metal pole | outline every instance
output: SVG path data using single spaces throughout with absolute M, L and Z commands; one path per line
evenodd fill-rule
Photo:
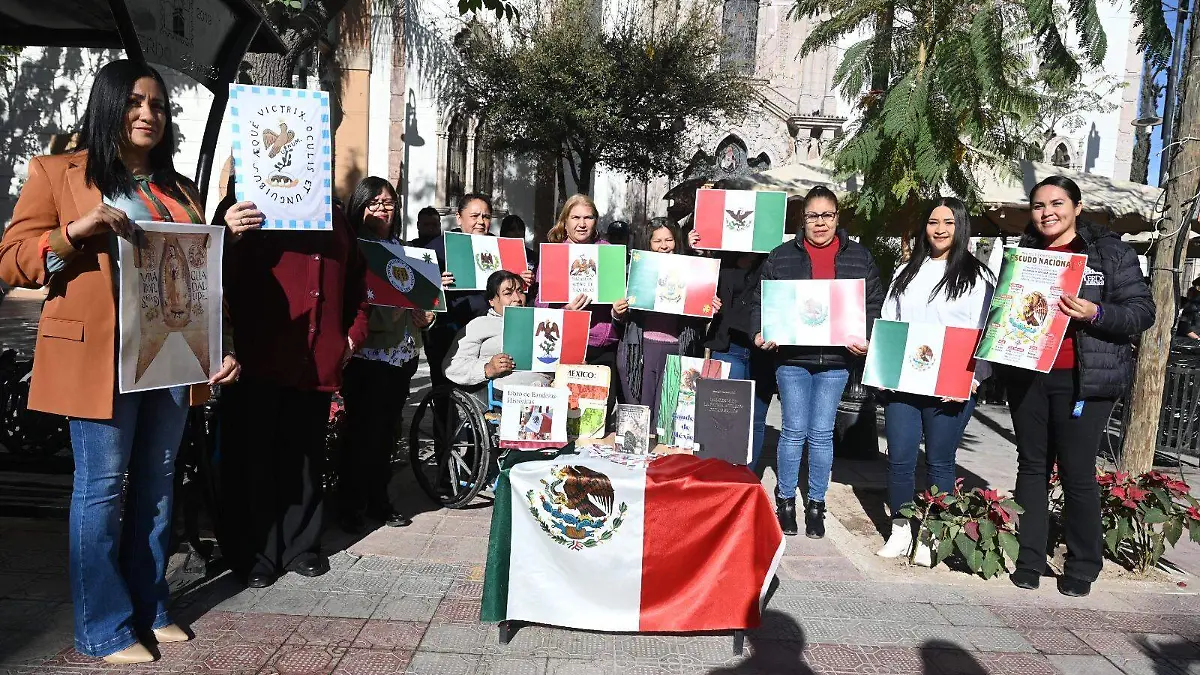
M 1176 11 L 1176 26 L 1172 37 L 1173 41 L 1172 57 L 1167 69 L 1167 80 L 1165 88 L 1163 121 L 1162 128 L 1162 153 L 1160 157 L 1160 171 L 1158 179 L 1158 186 L 1163 188 L 1167 177 L 1170 162 L 1168 158 L 1173 152 L 1171 145 L 1174 139 L 1175 123 L 1175 110 L 1177 106 L 1176 92 L 1178 73 L 1181 66 L 1184 27 L 1187 22 L 1191 12 L 1184 8 L 1184 4 L 1180 3 L 1179 7 Z
M 257 17 L 242 20 L 245 22 L 231 36 L 228 41 L 228 49 L 224 50 L 225 59 L 220 66 L 217 86 L 213 88 L 214 97 L 208 115 L 197 162 L 196 179 L 200 195 L 207 196 L 218 138 L 229 94 L 227 85 L 235 80 L 242 60 L 262 22 Z
M 108 4 L 112 15 L 127 58 L 133 61 L 145 63 L 145 58 L 140 43 L 137 37 L 135 28 L 124 0 L 109 0 Z

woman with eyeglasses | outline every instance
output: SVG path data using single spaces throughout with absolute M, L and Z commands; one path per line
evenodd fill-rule
M 390 527 L 408 526 L 412 521 L 393 506 L 388 490 L 392 473 L 392 460 L 401 420 L 422 345 L 421 331 L 433 322 L 433 312 L 379 306 L 371 306 L 366 340 L 346 365 L 341 392 L 346 405 L 344 440 L 339 456 L 339 525 L 348 533 L 359 533 L 364 526 L 363 514 Z M 397 193 L 387 180 L 373 176 L 362 179 L 347 204 L 347 218 L 360 240 L 375 240 L 400 245 Z
M 849 376 L 848 365 L 866 354 L 867 343 L 838 347 L 812 347 L 780 346 L 762 339 L 761 285 L 755 285 L 743 299 L 749 311 L 749 325 L 756 347 L 775 353 L 775 375 L 783 413 L 783 420 L 778 449 L 778 484 L 776 498 L 778 519 L 785 534 L 794 536 L 798 530 L 795 501 L 799 471 L 805 444 L 808 448 L 808 501 L 805 511 L 806 535 L 811 538 L 824 538 L 825 495 L 831 478 L 833 454 L 833 432 L 838 404 Z M 838 227 L 838 203 L 833 191 L 818 185 L 808 192 L 804 201 L 804 236 L 777 246 L 762 264 L 759 277 L 765 280 L 866 279 L 866 328 L 869 335 L 874 319 L 879 317 L 884 297 L 884 290 L 873 256 L 864 246 L 849 239 L 847 232 Z

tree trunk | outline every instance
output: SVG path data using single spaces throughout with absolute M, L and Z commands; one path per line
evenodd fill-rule
M 1132 155 L 1131 168 L 1129 180 L 1136 183 L 1147 184 L 1150 159 L 1152 128 L 1147 126 L 1140 126 L 1135 129 L 1135 144 Z M 1142 73 L 1142 87 L 1139 98 L 1138 118 L 1145 118 L 1155 114 L 1159 89 L 1155 82 L 1157 72 L 1151 68 L 1149 60 L 1145 58 Z
M 895 2 L 889 2 L 885 7 L 877 19 L 873 44 L 871 61 L 872 73 L 871 90 L 884 91 L 889 89 L 891 73 L 890 68 L 892 52 L 891 42 L 893 37 L 895 13 Z
M 1142 335 L 1135 372 L 1134 383 L 1129 400 L 1131 411 L 1129 428 L 1125 432 L 1120 468 L 1135 475 L 1151 470 L 1158 439 L 1165 375 L 1177 310 L 1179 260 L 1176 256 L 1177 241 L 1182 236 L 1184 245 L 1192 222 L 1185 222 L 1192 199 L 1200 185 L 1200 141 L 1190 140 L 1200 136 L 1200 85 L 1192 59 L 1200 58 L 1200 31 L 1192 29 L 1178 85 L 1181 103 L 1179 107 L 1177 145 L 1165 150 L 1163 161 L 1170 159 L 1169 174 L 1165 187 L 1166 218 L 1158 225 L 1159 235 L 1151 276 L 1156 317 L 1153 327 Z
M 292 87 L 292 80 L 293 66 L 289 63 L 286 54 L 247 53 L 244 60 L 248 66 L 243 72 L 246 84 L 256 84 L 266 86 Z
M 591 195 L 592 191 L 593 169 L 594 171 L 595 161 L 589 157 L 581 156 L 579 162 L 579 173 L 577 181 L 577 190 L 579 194 Z

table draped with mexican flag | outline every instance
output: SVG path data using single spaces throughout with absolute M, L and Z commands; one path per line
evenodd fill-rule
M 763 599 L 784 552 L 783 537 L 768 496 L 751 470 L 714 459 L 699 459 L 689 455 L 625 455 L 604 446 L 570 446 L 558 452 L 509 452 L 496 487 L 481 615 L 481 621 L 513 620 L 587 630 L 651 632 L 680 632 L 753 628 L 760 624 Z

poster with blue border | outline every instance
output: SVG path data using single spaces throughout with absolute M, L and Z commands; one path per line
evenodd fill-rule
M 231 84 L 228 113 L 231 135 L 237 201 L 253 201 L 265 217 L 264 230 L 332 230 L 330 107 L 328 93 L 319 91 L 237 84 Z

